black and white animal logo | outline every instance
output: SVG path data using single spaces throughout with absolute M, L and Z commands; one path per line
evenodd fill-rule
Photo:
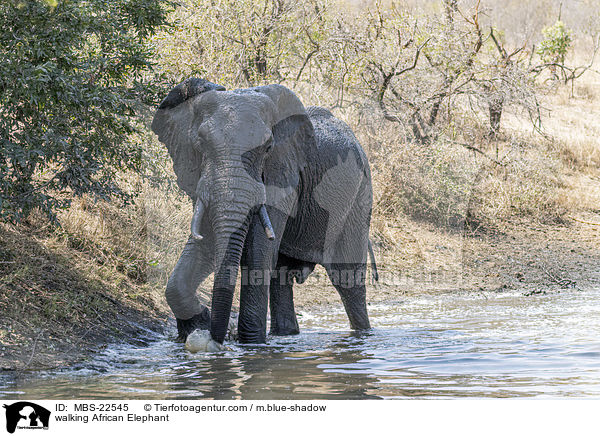
M 43 407 L 31 402 L 22 401 L 7 405 L 2 405 L 6 410 L 6 428 L 9 433 L 14 433 L 17 428 L 22 429 L 47 429 L 49 425 L 49 421 L 51 412 Z

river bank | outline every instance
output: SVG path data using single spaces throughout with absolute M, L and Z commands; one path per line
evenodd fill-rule
M 155 301 L 144 285 L 133 282 L 124 274 L 107 273 L 90 254 L 63 243 L 50 233 L 22 226 L 0 224 L 0 371 L 20 372 L 40 369 L 66 367 L 89 356 L 109 343 L 121 341 L 137 341 L 145 331 L 162 331 L 165 327 L 166 313 Z
M 16 372 L 65 367 L 86 359 L 110 343 L 143 341 L 144 336 L 167 329 L 170 314 L 162 296 L 163 284 L 133 280 L 125 273 L 107 272 L 91 254 L 61 242 L 46 232 L 34 232 L 25 226 L 1 225 L 0 234 L 0 367 L 3 371 Z M 368 284 L 368 303 L 397 301 L 426 293 L 473 292 L 491 291 L 500 292 L 517 290 L 525 295 L 537 297 L 567 289 L 587 290 L 600 286 L 600 214 L 591 212 L 571 217 L 563 223 L 545 224 L 529 221 L 513 221 L 504 225 L 502 231 L 491 234 L 472 234 L 443 232 L 431 225 L 409 221 L 398 221 L 405 234 L 395 251 L 376 250 L 380 279 L 375 285 Z M 324 270 L 320 266 L 304 285 L 295 285 L 295 303 L 298 310 L 309 310 L 314 307 L 340 305 L 339 297 L 327 279 Z M 208 279 L 203 286 L 209 290 L 210 284 Z
M 463 234 L 441 233 L 431 226 L 406 223 L 406 239 L 403 252 L 404 256 L 395 258 L 383 252 L 377 253 L 380 281 L 368 287 L 368 301 L 372 303 L 395 300 L 402 297 L 427 293 L 468 292 L 517 290 L 529 295 L 545 294 L 566 289 L 588 289 L 600 286 L 600 225 L 600 214 L 588 213 L 562 224 L 549 225 L 522 221 L 507 223 L 502 233 L 468 236 Z M 339 297 L 331 286 L 321 286 L 328 283 L 324 270 L 318 269 L 307 281 L 305 285 L 296 286 L 294 298 L 297 308 L 307 308 L 316 303 L 328 305 L 339 303 Z

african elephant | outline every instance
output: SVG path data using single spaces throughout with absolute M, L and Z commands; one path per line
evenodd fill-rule
M 305 108 L 293 92 L 281 85 L 271 85 L 231 91 L 203 79 L 190 78 L 175 87 L 160 104 L 152 123 L 152 129 L 169 150 L 179 186 L 192 198 L 194 205 L 190 236 L 167 285 L 166 298 L 177 320 L 179 339 L 184 340 L 195 329 L 209 329 L 212 340 L 221 345 L 227 333 L 238 270 L 241 270 L 240 310 L 238 322 L 238 340 L 245 343 L 262 343 L 266 341 L 267 307 L 271 310 L 271 335 L 297 334 L 299 330 L 292 298 L 293 280 L 301 284 L 319 263 L 323 265 L 340 295 L 353 329 L 370 329 L 367 311 L 365 283 L 367 252 L 372 253 L 369 238 L 372 198 L 371 175 L 366 155 L 349 127 L 325 109 L 317 107 Z M 213 271 L 214 275 L 211 310 L 199 303 L 196 294 L 197 286 Z

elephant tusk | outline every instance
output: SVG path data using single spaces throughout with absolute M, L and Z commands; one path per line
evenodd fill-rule
M 264 228 L 265 232 L 266 235 L 269 240 L 274 240 L 275 238 L 275 233 L 273 228 L 265 206 L 263 203 L 260 208 L 258 214 L 259 212 L 259 216 L 261 223 Z
M 198 199 L 195 206 L 194 212 L 191 223 L 191 235 L 195 240 L 200 241 L 204 238 L 202 236 L 200 233 L 200 227 L 204 211 L 204 205 L 202 201 Z

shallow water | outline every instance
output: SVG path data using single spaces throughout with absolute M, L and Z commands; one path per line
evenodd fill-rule
M 21 375 L 18 379 L 7 376 L 0 376 L 0 398 L 68 399 L 73 398 L 99 399 L 108 398 L 135 399 L 324 399 L 472 397 L 600 397 L 600 290 L 571 291 L 527 297 L 520 293 L 448 294 L 407 298 L 395 303 L 369 305 L 373 331 L 358 334 L 349 331 L 345 314 L 341 308 L 320 312 L 303 312 L 299 318 L 302 332 L 298 337 L 270 338 L 268 346 L 233 346 L 231 351 L 210 355 L 189 353 L 170 339 L 176 333 L 172 330 L 164 337 L 150 338 L 147 345 L 120 345 L 109 347 L 92 362 L 66 370 Z

